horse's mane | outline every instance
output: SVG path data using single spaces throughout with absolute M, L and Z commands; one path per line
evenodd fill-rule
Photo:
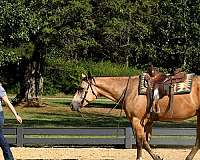
M 124 76 L 106 76 L 108 75 L 102 76 L 103 75 L 99 76 L 92 76 L 95 78 L 99 78 L 97 77 L 102 78 L 121 78 L 134 77 L 139 77 L 139 75 L 134 75 L 128 76 L 130 75 Z

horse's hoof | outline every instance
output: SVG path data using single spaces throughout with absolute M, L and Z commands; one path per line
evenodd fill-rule
M 188 156 L 188 158 L 187 156 L 185 160 L 192 160 L 194 158 L 192 158 Z
M 156 156 L 155 160 L 162 160 L 164 159 L 159 156 Z

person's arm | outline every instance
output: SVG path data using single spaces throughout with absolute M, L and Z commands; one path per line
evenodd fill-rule
M 19 123 L 22 123 L 22 119 L 17 113 L 15 109 L 11 103 L 10 102 L 7 96 L 8 95 L 6 95 L 2 97 L 3 101 L 7 104 L 9 108 L 12 112 L 16 118 Z

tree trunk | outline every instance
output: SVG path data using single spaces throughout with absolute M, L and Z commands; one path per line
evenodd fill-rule
M 23 60 L 20 65 L 21 71 L 20 76 L 21 74 L 20 81 L 20 90 L 19 94 L 15 97 L 13 101 L 13 105 L 20 105 L 18 104 L 25 106 L 41 106 L 41 99 L 40 99 L 43 92 L 43 80 L 41 72 L 41 63 L 37 61 L 32 61 L 25 59 L 27 60 Z

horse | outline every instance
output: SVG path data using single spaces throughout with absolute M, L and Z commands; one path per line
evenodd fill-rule
M 136 141 L 136 145 L 137 153 L 136 160 L 142 160 L 142 151 L 143 147 L 151 156 L 153 160 L 162 160 L 160 156 L 151 149 L 149 142 L 151 137 L 153 122 L 143 117 L 146 115 L 147 99 L 146 95 L 141 95 L 138 90 L 140 78 L 139 76 L 119 77 L 92 77 L 89 73 L 89 75 L 83 77 L 80 86 L 77 90 L 72 100 L 71 109 L 75 111 L 80 111 L 81 108 L 85 106 L 90 102 L 96 100 L 99 96 L 103 96 L 113 101 L 121 104 L 125 112 L 128 119 L 131 123 L 134 133 Z M 179 121 L 187 119 L 195 116 L 197 117 L 196 142 L 191 151 L 186 158 L 186 160 L 192 160 L 195 155 L 200 147 L 200 76 L 193 76 L 192 81 L 192 89 L 190 93 L 186 94 L 178 95 L 174 95 L 173 105 L 172 112 L 168 112 L 169 97 L 165 96 L 159 100 L 160 113 L 158 113 L 156 121 Z

